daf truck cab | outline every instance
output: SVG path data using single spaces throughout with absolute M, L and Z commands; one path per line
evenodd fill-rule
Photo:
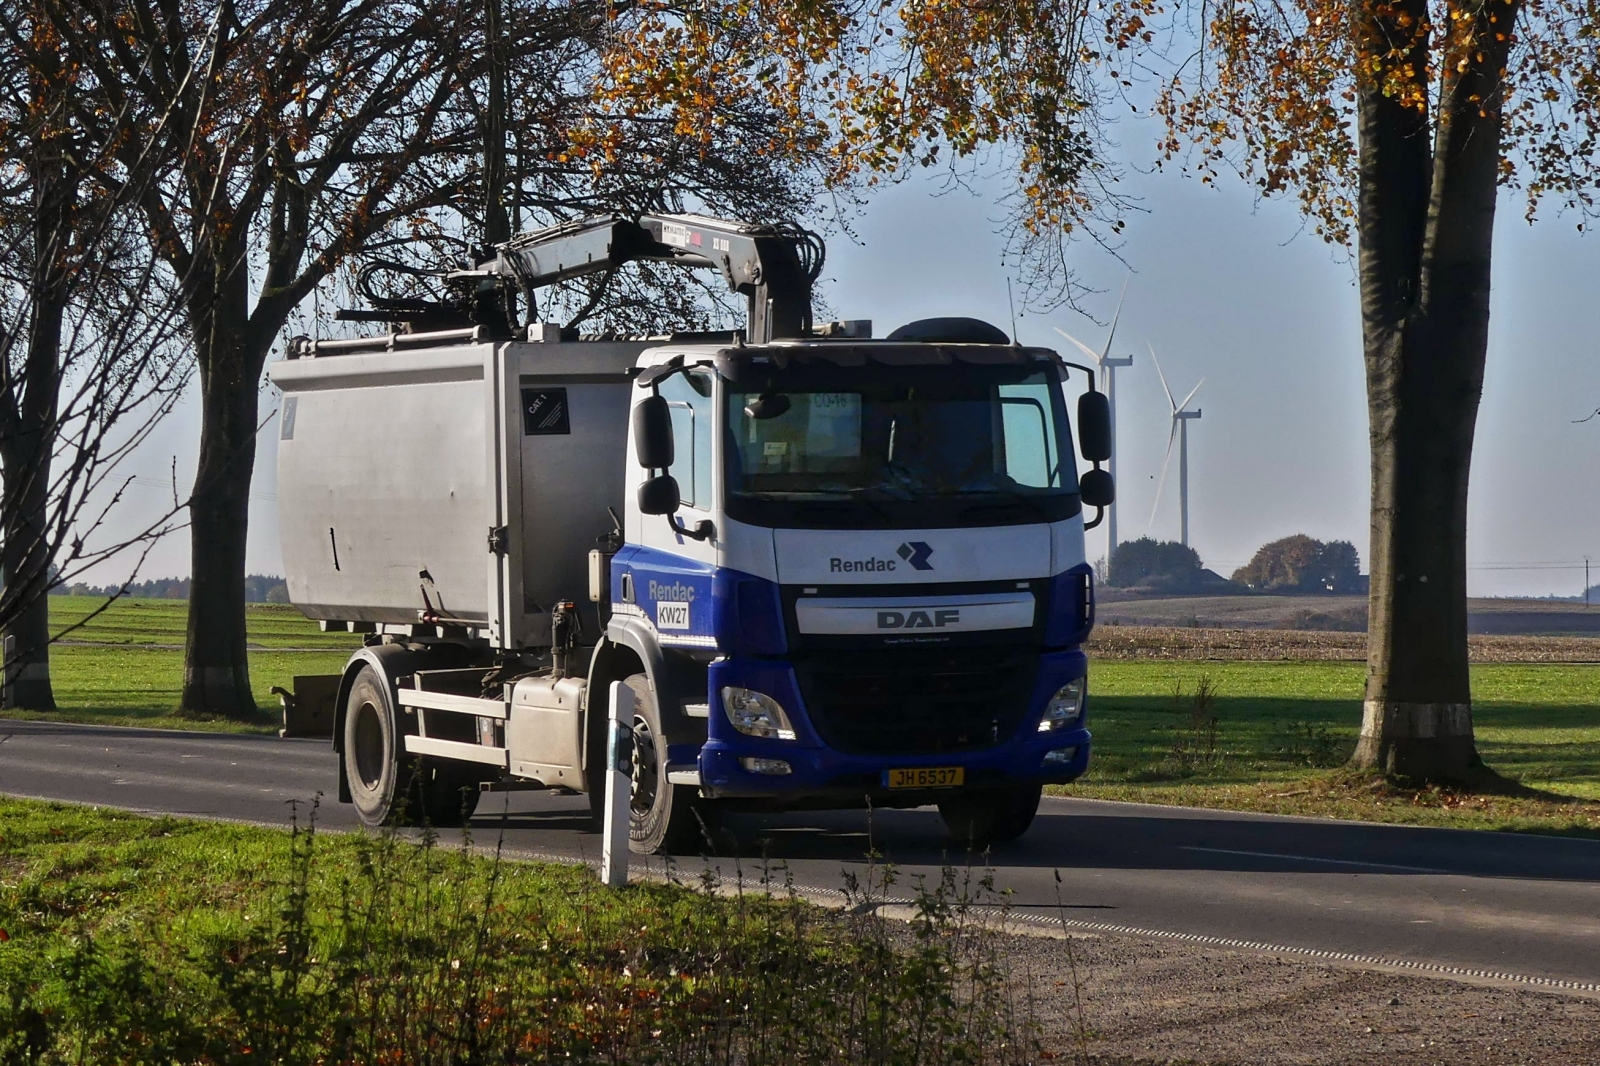
M 498 339 L 480 324 L 359 341 L 303 342 L 272 374 L 284 397 L 279 498 L 291 598 L 311 617 L 367 636 L 332 691 L 342 793 L 368 823 L 469 814 L 481 789 L 544 788 L 587 794 L 599 808 L 611 683 L 632 689 L 630 843 L 639 852 L 696 850 L 719 813 L 934 805 L 960 845 L 1012 840 L 1030 826 L 1044 785 L 1074 781 L 1089 762 L 1087 639 L 1094 621 L 1094 584 L 1084 551 L 1085 510 L 1110 504 L 1108 413 L 1088 371 L 971 319 L 927 320 L 873 341 L 860 326 L 773 335 L 782 302 L 768 297 L 765 336 L 590 342 L 538 326 Z M 1070 411 L 1066 381 L 1081 369 L 1091 384 Z M 676 224 L 715 240 L 717 226 L 693 217 Z

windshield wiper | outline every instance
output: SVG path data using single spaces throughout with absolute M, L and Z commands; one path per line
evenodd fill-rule
M 875 487 L 861 487 L 847 490 L 848 498 L 854 502 L 860 502 L 865 504 L 881 518 L 887 521 L 892 518 L 891 514 L 866 494 L 879 490 Z
M 981 493 L 971 494 L 1001 498 L 1006 504 L 1020 505 L 1030 511 L 1041 520 L 1047 523 L 1053 521 L 1052 516 L 1033 498 L 1013 490 L 986 490 Z M 976 511 L 991 510 L 1003 504 L 974 502 L 962 511 L 963 518 Z
M 878 517 L 887 521 L 892 519 L 892 514 L 864 494 L 875 490 L 868 488 L 849 488 L 822 491 L 766 492 L 745 492 L 738 495 L 770 501 L 785 503 L 795 507 L 805 507 L 836 508 L 863 505 Z

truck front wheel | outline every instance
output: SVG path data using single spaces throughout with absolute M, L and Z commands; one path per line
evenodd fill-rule
M 977 849 L 989 844 L 1004 843 L 1017 839 L 1029 828 L 1037 812 L 1043 788 L 1037 784 L 998 789 L 965 791 L 937 805 L 950 835 L 955 842 L 971 849 Z
M 401 758 L 403 744 L 385 682 L 373 667 L 364 664 L 359 670 L 347 698 L 343 742 L 343 756 L 352 804 L 363 824 L 372 827 L 399 823 L 401 804 L 409 783 L 409 763 Z
M 655 696 L 644 674 L 634 674 L 624 682 L 633 692 L 635 699 L 630 810 L 630 849 L 639 854 L 668 853 L 692 850 L 700 836 L 700 821 L 697 810 L 697 789 L 673 784 L 668 778 L 668 749 Z

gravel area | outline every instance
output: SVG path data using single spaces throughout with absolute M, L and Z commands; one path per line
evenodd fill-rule
M 1199 1064 L 1323 1066 L 1327 1064 L 1447 1064 L 1451 1066 L 1552 1066 L 1600 1062 L 1600 999 L 1312 963 L 1296 959 L 1132 938 L 1074 936 L 1069 945 L 1078 975 L 1089 1062 L 1097 1064 Z M 1081 1062 L 1068 940 L 1007 936 L 1013 977 L 1034 990 L 1036 1018 L 1055 1061 Z
M 1087 646 L 1090 656 L 1103 659 L 1226 660 L 1317 660 L 1364 661 L 1366 654 L 1365 633 L 1255 628 L 1210 628 L 1103 624 L 1097 625 Z M 1560 637 L 1493 635 L 1469 636 L 1469 653 L 1474 663 L 1600 663 L 1600 637 Z

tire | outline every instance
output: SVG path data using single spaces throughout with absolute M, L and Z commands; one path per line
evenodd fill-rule
M 460 826 L 474 812 L 480 795 L 474 771 L 408 756 L 403 749 L 403 736 L 385 679 L 370 665 L 363 665 L 353 683 L 346 704 L 343 759 L 352 803 L 362 824 L 371 827 L 426 824 L 438 827 Z
M 361 822 L 368 827 L 402 824 L 402 810 L 410 782 L 409 765 L 402 765 L 403 743 L 386 682 L 371 665 L 363 665 L 359 671 L 347 697 L 343 739 L 343 760 L 352 803 Z
M 633 740 L 629 835 L 631 852 L 644 855 L 692 851 L 698 847 L 701 837 L 698 789 L 673 785 L 667 777 L 668 751 L 655 696 L 645 674 L 634 674 L 623 682 L 634 692 L 635 706 L 632 733 Z
M 413 824 L 425 824 L 438 828 L 453 828 L 465 825 L 475 812 L 481 794 L 479 775 L 472 770 L 452 764 L 421 760 L 412 773 L 409 793 L 412 799 L 407 808 L 414 813 Z
M 1029 785 L 1009 788 L 966 792 L 940 803 L 938 808 L 951 838 L 963 847 L 976 850 L 988 845 L 1009 842 L 1018 838 L 1031 826 L 1040 802 L 1042 785 Z

